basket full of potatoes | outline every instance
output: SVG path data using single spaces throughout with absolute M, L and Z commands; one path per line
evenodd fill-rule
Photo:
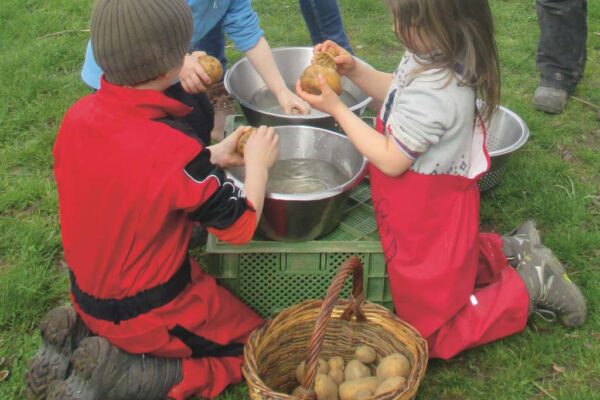
M 277 399 L 324 400 L 357 400 L 370 399 L 377 400 L 410 399 L 416 395 L 420 382 L 424 376 L 428 359 L 426 342 L 415 329 L 382 306 L 366 302 L 363 293 L 362 265 L 358 257 L 351 257 L 342 264 L 337 274 L 333 279 L 324 300 L 309 300 L 286 309 L 251 334 L 245 348 L 243 372 L 248 385 L 250 398 L 256 400 Z M 351 299 L 337 299 L 345 281 L 352 272 L 353 279 L 353 290 Z

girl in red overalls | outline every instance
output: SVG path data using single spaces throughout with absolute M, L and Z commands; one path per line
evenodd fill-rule
M 334 51 L 338 70 L 382 106 L 375 131 L 346 107 L 321 78 L 322 94 L 318 96 L 305 93 L 298 82 L 296 89 L 300 96 L 314 107 L 333 116 L 359 151 L 370 161 L 370 177 L 374 208 L 386 261 L 396 313 L 403 319 L 415 326 L 428 341 L 430 357 L 447 359 L 466 349 L 522 331 L 530 315 L 538 310 L 555 312 L 566 326 L 578 326 L 584 321 L 586 312 L 585 301 L 576 286 L 567 278 L 564 268 L 548 248 L 542 245 L 534 223 L 530 220 L 507 236 L 479 232 L 479 194 L 477 180 L 489 167 L 490 159 L 485 146 L 485 121 L 490 119 L 499 102 L 500 84 L 497 52 L 490 9 L 487 0 L 388 0 L 388 5 L 394 21 L 394 32 L 407 50 L 394 74 L 381 72 L 356 62 L 348 53 L 331 41 L 315 46 L 315 52 Z M 478 94 L 483 101 L 479 107 L 475 103 Z

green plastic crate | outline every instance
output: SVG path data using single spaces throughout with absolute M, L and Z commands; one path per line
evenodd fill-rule
M 279 242 L 266 240 L 256 237 L 249 244 L 238 246 L 227 244 L 210 235 L 206 247 L 206 270 L 217 279 L 221 285 L 227 288 L 263 317 L 268 317 L 288 307 L 308 299 L 323 298 L 332 279 L 342 262 L 352 255 L 358 255 L 364 264 L 364 287 L 367 300 L 394 309 L 382 251 L 373 212 L 368 182 L 362 182 L 352 191 L 339 226 L 330 234 L 318 240 L 298 243 Z M 348 297 L 353 279 L 349 279 L 342 292 L 342 297 Z

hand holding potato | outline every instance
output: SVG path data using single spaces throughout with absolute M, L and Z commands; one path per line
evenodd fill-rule
M 342 76 L 348 75 L 350 73 L 354 70 L 356 66 L 356 62 L 353 56 L 346 50 L 342 47 L 338 45 L 334 42 L 330 40 L 326 40 L 326 41 L 315 46 L 313 51 L 315 55 L 322 52 L 326 52 L 332 56 L 337 68 L 337 72 Z
M 278 137 L 273 127 L 260 126 L 256 131 L 249 136 L 244 148 L 244 158 L 247 171 L 256 168 L 268 170 L 275 162 L 278 156 Z

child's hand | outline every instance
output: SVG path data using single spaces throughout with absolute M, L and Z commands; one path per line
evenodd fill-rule
M 310 108 L 308 104 L 301 99 L 286 87 L 286 88 L 276 95 L 277 100 L 280 106 L 286 114 L 301 114 L 305 115 L 310 112 Z
M 278 156 L 278 136 L 272 127 L 261 126 L 252 134 L 251 134 L 246 143 L 244 151 L 244 158 L 247 172 L 256 169 L 268 170 L 275 162 Z
M 334 60 L 336 64 L 338 73 L 343 76 L 348 75 L 354 70 L 356 66 L 356 62 L 353 56 L 346 50 L 342 47 L 338 45 L 334 42 L 330 40 L 327 40 L 324 42 L 316 45 L 313 50 L 314 54 L 321 52 L 328 52 L 334 55 Z
M 239 136 L 248 128 L 244 126 L 240 126 L 223 140 L 217 144 L 210 146 L 211 154 L 211 162 L 216 165 L 218 165 L 223 168 L 234 166 L 240 166 L 244 165 L 244 160 L 236 151 L 236 146 Z
M 314 95 L 307 92 L 303 91 L 300 80 L 297 81 L 296 86 L 296 91 L 299 96 L 314 108 L 328 114 L 333 115 L 336 110 L 341 107 L 346 107 L 339 97 L 328 85 L 324 76 L 320 74 L 319 77 L 319 82 L 321 89 L 321 95 Z
M 202 51 L 195 51 L 190 55 L 186 55 L 182 69 L 179 75 L 180 83 L 185 91 L 190 94 L 196 94 L 206 91 L 208 86 L 212 83 L 211 80 L 198 61 L 199 56 L 207 54 Z

